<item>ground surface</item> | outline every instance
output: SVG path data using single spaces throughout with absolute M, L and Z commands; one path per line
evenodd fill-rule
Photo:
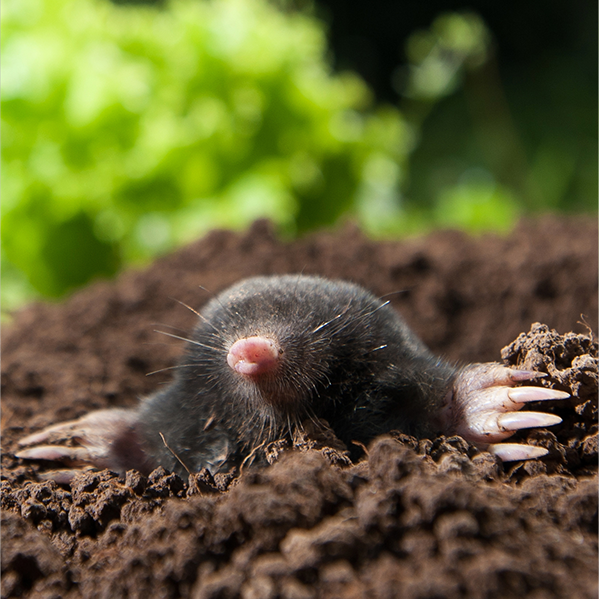
M 593 219 L 546 219 L 522 224 L 507 238 L 488 236 L 475 239 L 450 231 L 399 243 L 372 243 L 350 228 L 288 244 L 277 241 L 263 222 L 244 235 L 217 232 L 140 272 L 125 273 L 114 283 L 97 283 L 58 306 L 38 305 L 25 309 L 3 333 L 2 597 L 177 597 L 265 599 L 356 598 L 504 598 L 597 597 L 597 344 L 591 330 L 597 332 L 597 226 Z M 108 471 L 79 475 L 70 488 L 39 480 L 40 467 L 13 458 L 16 439 L 47 424 L 77 417 L 97 408 L 135 405 L 139 398 L 169 380 L 168 371 L 147 378 L 146 373 L 173 365 L 182 347 L 153 332 L 168 325 L 189 331 L 195 316 L 171 298 L 197 308 L 235 280 L 257 273 L 304 272 L 354 280 L 382 296 L 389 293 L 393 303 L 434 351 L 460 362 L 499 360 L 549 373 L 543 383 L 573 393 L 571 399 L 542 406 L 565 419 L 557 428 L 529 433 L 528 442 L 548 447 L 551 453 L 540 461 L 504 465 L 456 437 L 420 441 L 398 434 L 376 441 L 358 463 L 352 464 L 333 439 L 297 435 L 293 452 L 273 450 L 269 469 L 245 471 L 239 479 L 203 473 L 186 482 L 159 469 L 146 479 L 133 470 L 120 480 Z

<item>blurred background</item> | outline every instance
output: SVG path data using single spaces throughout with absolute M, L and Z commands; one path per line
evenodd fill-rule
M 110 277 L 127 265 L 140 265 L 217 227 L 241 229 L 258 217 L 268 217 L 288 237 L 353 219 L 372 237 L 403 237 L 446 226 L 472 231 L 508 231 L 521 216 L 550 211 L 597 216 L 597 2 L 531 2 L 346 0 L 177 0 L 161 2 L 130 2 L 102 0 L 4 0 L 2 7 L 2 309 L 5 313 L 35 298 L 58 298 L 98 277 Z

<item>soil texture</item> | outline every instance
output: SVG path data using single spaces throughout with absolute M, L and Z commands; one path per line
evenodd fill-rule
M 522 223 L 508 236 L 485 235 L 475 238 L 451 230 L 399 242 L 372 242 L 350 226 L 287 243 L 277 239 L 267 222 L 258 222 L 245 234 L 217 231 L 140 271 L 125 272 L 114 282 L 97 282 L 58 305 L 34 304 L 17 313 L 2 335 L 2 597 L 61 598 L 333 599 L 584 598 L 597 596 L 597 223 L 590 218 L 547 217 Z M 68 486 L 44 479 L 44 465 L 14 458 L 18 438 L 45 426 L 84 415 L 93 409 L 135 406 L 142 396 L 169 382 L 169 371 L 146 375 L 175 365 L 183 343 L 157 334 L 155 330 L 189 331 L 197 317 L 178 301 L 198 310 L 215 294 L 247 275 L 301 272 L 351 280 L 390 300 L 434 352 L 459 363 L 495 361 L 548 374 L 538 383 L 571 393 L 571 398 L 531 406 L 561 415 L 561 425 L 517 434 L 519 440 L 550 449 L 545 459 L 504 464 L 458 437 L 418 439 L 396 432 L 376 440 L 352 463 L 346 448 L 331 433 L 310 427 L 267 448 L 269 466 L 213 476 L 205 469 L 185 480 L 160 468 L 146 477 L 133 470 L 121 477 L 107 470 L 81 472 Z

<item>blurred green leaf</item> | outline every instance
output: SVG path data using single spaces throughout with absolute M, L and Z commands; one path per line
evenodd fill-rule
M 436 19 L 429 30 L 416 32 L 408 39 L 406 52 L 410 60 L 409 77 L 404 93 L 408 97 L 424 100 L 435 100 L 454 91 L 459 84 L 463 67 L 477 67 L 485 63 L 489 50 L 489 34 L 483 21 L 478 15 L 471 13 L 445 13 Z
M 291 232 L 334 223 L 344 212 L 355 212 L 366 166 L 374 155 L 401 164 L 407 153 L 402 120 L 397 110 L 371 111 L 369 91 L 361 80 L 352 74 L 333 75 L 327 63 L 324 27 L 317 19 L 297 12 L 283 12 L 265 0 L 174 0 L 162 8 L 143 6 L 116 6 L 104 0 L 8 0 L 2 4 L 2 153 L 5 197 L 2 207 L 2 258 L 12 267 L 3 275 L 6 283 L 5 310 L 21 295 L 10 290 L 12 276 L 18 269 L 38 292 L 54 297 L 95 277 L 112 275 L 125 263 L 145 261 L 216 226 L 242 228 L 257 217 L 268 217 Z
M 509 191 L 496 184 L 488 172 L 473 169 L 465 172 L 458 184 L 447 189 L 440 194 L 435 210 L 436 221 L 440 226 L 457 228 L 478 232 L 486 230 L 509 231 L 515 223 L 520 213 L 519 206 Z

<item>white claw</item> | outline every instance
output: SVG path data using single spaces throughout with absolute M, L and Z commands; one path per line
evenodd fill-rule
M 565 399 L 571 395 L 562 391 L 540 387 L 519 387 L 517 388 L 510 388 L 508 392 L 509 398 L 516 403 L 524 403 L 538 401 Z
M 529 459 L 545 455 L 545 451 L 537 448 L 530 450 L 525 446 L 510 444 L 495 445 L 513 435 L 515 431 L 526 428 L 554 426 L 562 421 L 559 416 L 540 412 L 519 412 L 521 408 L 529 402 L 566 399 L 569 393 L 544 387 L 530 386 L 513 387 L 515 383 L 529 380 L 546 375 L 531 371 L 512 369 L 491 362 L 491 364 L 475 364 L 465 368 L 455 381 L 451 400 L 444 407 L 442 418 L 445 423 L 445 430 L 462 435 L 467 440 L 482 447 L 492 446 L 497 448 L 494 453 L 506 460 Z
M 553 426 L 563 421 L 560 417 L 552 414 L 537 412 L 507 412 L 497 416 L 496 421 L 500 431 L 514 431 L 527 428 Z
M 503 443 L 499 444 L 492 444 L 486 449 L 491 453 L 498 456 L 503 461 L 513 461 L 534 459 L 542 457 L 548 454 L 548 450 L 544 448 L 535 446 L 509 443 Z
M 506 368 L 507 374 L 513 382 L 522 382 L 536 378 L 542 378 L 547 376 L 548 374 L 536 371 L 522 370 L 510 368 Z
M 46 445 L 25 449 L 14 454 L 18 458 L 34 460 L 67 461 L 83 461 L 90 458 L 90 454 L 88 450 L 84 448 L 69 447 L 56 445 L 57 446 Z
M 31 445 L 45 441 L 50 437 L 50 427 L 48 428 L 36 433 L 34 433 L 19 440 L 18 443 L 21 446 Z
M 63 469 L 61 470 L 55 470 L 44 472 L 40 472 L 36 475 L 42 480 L 49 481 L 54 481 L 59 484 L 70 484 L 75 476 L 80 473 L 86 470 L 72 469 Z

